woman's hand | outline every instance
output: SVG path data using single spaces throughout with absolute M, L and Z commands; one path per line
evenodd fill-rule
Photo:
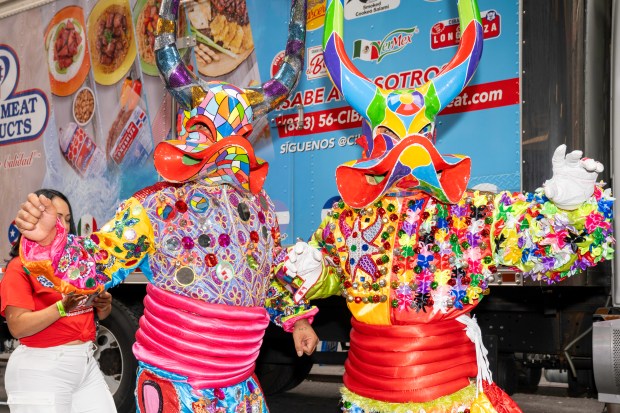
M 20 339 L 38 333 L 51 325 L 63 317 L 69 312 L 85 301 L 86 295 L 70 294 L 64 296 L 60 301 L 62 304 L 62 310 L 58 305 L 58 301 L 41 310 L 33 311 L 29 309 L 8 305 L 5 310 L 6 320 L 10 331 L 14 338 Z
M 310 355 L 315 351 L 319 340 L 314 330 L 306 318 L 295 321 L 293 332 L 294 345 L 298 356 L 301 357 L 303 354 Z
M 86 295 L 78 294 L 67 294 L 69 295 L 65 295 L 62 299 L 62 304 L 64 309 L 66 313 L 68 313 L 74 309 L 80 304 L 83 303 L 86 298 Z
M 98 315 L 99 320 L 106 318 L 110 313 L 112 309 L 112 295 L 108 291 L 104 291 L 95 298 L 93 302 L 93 306 Z
M 25 237 L 44 246 L 51 244 L 56 234 L 56 229 L 57 211 L 51 200 L 43 195 L 38 195 L 31 193 L 27 196 L 27 201 L 22 204 L 15 219 L 15 225 Z

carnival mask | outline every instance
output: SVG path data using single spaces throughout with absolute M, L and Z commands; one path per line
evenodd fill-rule
M 182 60 L 176 45 L 176 23 L 180 0 L 162 1 L 155 42 L 155 57 L 158 69 L 167 89 L 183 109 L 179 114 L 177 125 L 178 139 L 160 143 L 154 153 L 155 167 L 164 179 L 171 182 L 184 182 L 203 178 L 207 184 L 231 184 L 256 194 L 262 189 L 269 165 L 256 157 L 248 138 L 252 131 L 252 122 L 274 109 L 291 93 L 297 82 L 302 68 L 305 46 L 306 2 L 302 0 L 292 0 L 289 33 L 284 61 L 276 75 L 259 87 L 242 89 L 225 82 L 205 82 L 188 69 Z
M 199 105 L 189 110 L 179 110 L 177 122 L 178 139 L 165 141 L 159 144 L 154 153 L 155 168 L 166 180 L 172 182 L 184 182 L 203 178 L 207 184 L 216 185 L 226 183 L 256 193 L 260 191 L 267 176 L 268 164 L 255 157 L 253 148 L 247 138 L 252 132 L 252 109 L 244 92 L 235 86 L 225 83 L 210 82 L 208 92 Z
M 435 136 L 434 124 L 437 114 L 444 108 L 462 91 L 473 76 L 481 57 L 483 32 L 476 0 L 459 0 L 458 7 L 462 36 L 455 56 L 435 77 L 418 88 L 412 89 L 387 90 L 379 87 L 357 70 L 346 54 L 343 39 L 343 27 L 344 7 L 342 2 L 337 0 L 327 0 L 324 42 L 324 61 L 333 83 L 350 105 L 364 118 L 363 137 L 358 141 L 364 150 L 362 159 L 341 165 L 336 169 L 336 181 L 340 195 L 348 205 L 359 208 L 370 204 L 387 193 L 415 190 L 423 190 L 443 202 L 453 203 L 459 200 L 469 181 L 471 166 L 471 160 L 463 155 L 440 155 L 429 138 Z

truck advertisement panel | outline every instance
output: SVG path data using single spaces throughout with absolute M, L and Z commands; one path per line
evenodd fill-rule
M 11 222 L 19 205 L 28 193 L 45 186 L 65 192 L 71 202 L 80 233 L 87 234 L 111 218 L 118 203 L 138 190 L 159 180 L 152 163 L 152 151 L 160 141 L 169 137 L 176 116 L 170 96 L 165 90 L 154 63 L 153 43 L 159 0 L 60 0 L 1 19 L 0 48 L 0 178 L 4 200 L 0 222 L 0 251 L 6 251 L 19 234 Z M 324 0 L 308 0 L 308 30 L 305 67 L 296 92 L 262 123 L 251 138 L 260 156 L 271 164 L 266 188 L 276 205 L 285 245 L 309 236 L 337 196 L 333 171 L 339 163 L 358 158 L 361 152 L 355 142 L 361 133 L 361 118 L 333 88 L 323 64 L 321 47 L 325 12 Z M 467 89 L 438 117 L 438 148 L 445 153 L 462 153 L 473 157 L 472 185 L 488 182 L 509 190 L 520 190 L 519 19 L 518 1 L 479 0 L 485 31 L 484 53 L 478 71 Z M 381 87 L 394 88 L 416 87 L 435 75 L 451 58 L 460 38 L 455 0 L 345 0 L 345 40 L 348 53 L 360 70 Z M 196 0 L 187 2 L 178 25 L 179 48 L 198 75 L 207 80 L 220 79 L 244 87 L 262 83 L 277 71 L 287 36 L 289 0 L 234 2 L 234 6 L 218 7 L 220 2 Z
M 0 180 L 4 202 L 0 219 L 0 249 L 7 257 L 10 244 L 17 240 L 18 232 L 12 223 L 18 207 L 30 192 L 43 187 L 60 190 L 70 199 L 79 231 L 84 235 L 111 219 L 120 201 L 131 196 L 134 192 L 159 180 L 152 161 L 153 150 L 160 141 L 168 137 L 176 120 L 171 97 L 166 91 L 155 64 L 153 47 L 160 0 L 108 0 L 90 1 L 61 0 L 1 18 L 0 45 Z M 260 82 L 253 38 L 245 1 L 237 2 L 234 10 L 217 8 L 218 1 L 187 1 L 178 23 L 179 49 L 199 76 L 206 80 L 218 79 L 244 86 Z
M 331 83 L 323 63 L 322 48 L 325 1 L 309 0 L 306 67 L 295 93 L 270 115 L 269 123 L 271 140 L 254 144 L 259 147 L 259 155 L 271 163 L 266 189 L 275 202 L 285 243 L 292 244 L 296 238 L 307 239 L 317 227 L 331 205 L 338 197 L 334 176 L 336 167 L 343 162 L 360 158 L 361 148 L 354 142 L 360 137 L 362 118 L 345 102 Z M 520 162 L 519 33 L 519 4 L 517 0 L 506 1 L 480 0 L 479 5 L 484 31 L 484 49 L 481 62 L 470 84 L 440 115 L 437 122 L 437 145 L 440 152 L 470 155 L 473 165 L 470 186 L 488 182 L 506 190 L 521 190 Z M 460 37 L 457 2 L 452 0 L 345 0 L 344 41 L 348 55 L 359 70 L 380 87 L 390 89 L 418 87 L 434 76 L 454 56 Z M 251 20 L 262 22 L 253 28 L 261 78 L 267 78 L 276 72 L 284 51 L 280 40 L 286 33 L 286 0 L 275 0 L 266 8 L 262 2 L 248 2 Z

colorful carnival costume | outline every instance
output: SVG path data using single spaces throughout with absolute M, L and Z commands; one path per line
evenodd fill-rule
M 594 182 L 603 166 L 574 152 L 565 156 L 564 145 L 554 153 L 554 178 L 545 184 L 545 190 L 530 194 L 493 193 L 465 190 L 471 173 L 469 157 L 440 155 L 432 143 L 435 116 L 458 95 L 472 77 L 482 52 L 482 30 L 477 4 L 472 0 L 459 0 L 462 39 L 455 57 L 429 82 L 415 90 L 383 90 L 359 73 L 345 54 L 342 38 L 344 1 L 328 0 L 324 42 L 324 59 L 333 82 L 350 104 L 364 117 L 363 159 L 338 166 L 335 178 L 342 200 L 336 203 L 308 244 L 299 243 L 291 249 L 279 277 L 288 283 L 298 302 L 339 294 L 345 298 L 353 318 L 342 393 L 343 411 L 354 413 L 520 413 L 518 406 L 492 380 L 478 325 L 469 314 L 489 291 L 488 284 L 500 265 L 518 269 L 525 277 L 555 283 L 613 256 L 611 226 L 613 198 Z
M 252 131 L 252 121 L 276 107 L 293 89 L 303 66 L 306 14 L 305 0 L 292 0 L 290 30 L 283 66 L 274 78 L 257 88 L 244 90 L 222 82 L 202 83 L 181 61 L 175 42 L 175 23 L 180 0 L 162 1 L 156 46 L 157 65 L 169 91 L 185 109 L 179 116 L 179 140 L 162 142 L 154 152 L 155 166 L 166 181 L 141 190 L 121 204 L 114 219 L 88 238 L 69 236 L 57 225 L 55 239 L 50 249 L 25 240 L 22 257 L 30 273 L 42 283 L 65 293 L 93 293 L 120 283 L 138 267 L 150 281 L 134 349 L 139 365 L 136 395 L 138 411 L 143 413 L 166 412 L 255 413 L 268 412 L 262 391 L 253 373 L 264 332 L 270 320 L 290 331 L 294 323 L 301 318 L 312 320 L 317 308 L 294 304 L 291 295 L 272 276 L 275 265 L 285 256 L 280 247 L 280 235 L 273 204 L 262 188 L 268 165 L 257 159 L 247 138 Z

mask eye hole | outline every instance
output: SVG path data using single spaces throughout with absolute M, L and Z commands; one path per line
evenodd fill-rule
M 210 132 L 210 130 L 207 126 L 207 125 L 202 122 L 197 122 L 189 127 L 189 131 L 192 132 L 197 131 L 201 131 Z
M 202 115 L 199 115 L 189 119 L 186 124 L 186 129 L 188 133 L 197 132 L 202 136 L 206 137 L 210 142 L 216 142 L 216 132 L 214 127 L 211 122 Z
M 390 129 L 384 126 L 378 126 L 376 130 L 376 134 L 378 135 L 382 134 L 387 135 L 396 140 L 400 140 L 400 137 Z
M 434 123 L 430 123 L 424 127 L 420 132 L 420 134 L 424 135 L 428 139 L 434 144 L 436 143 L 436 131 Z

